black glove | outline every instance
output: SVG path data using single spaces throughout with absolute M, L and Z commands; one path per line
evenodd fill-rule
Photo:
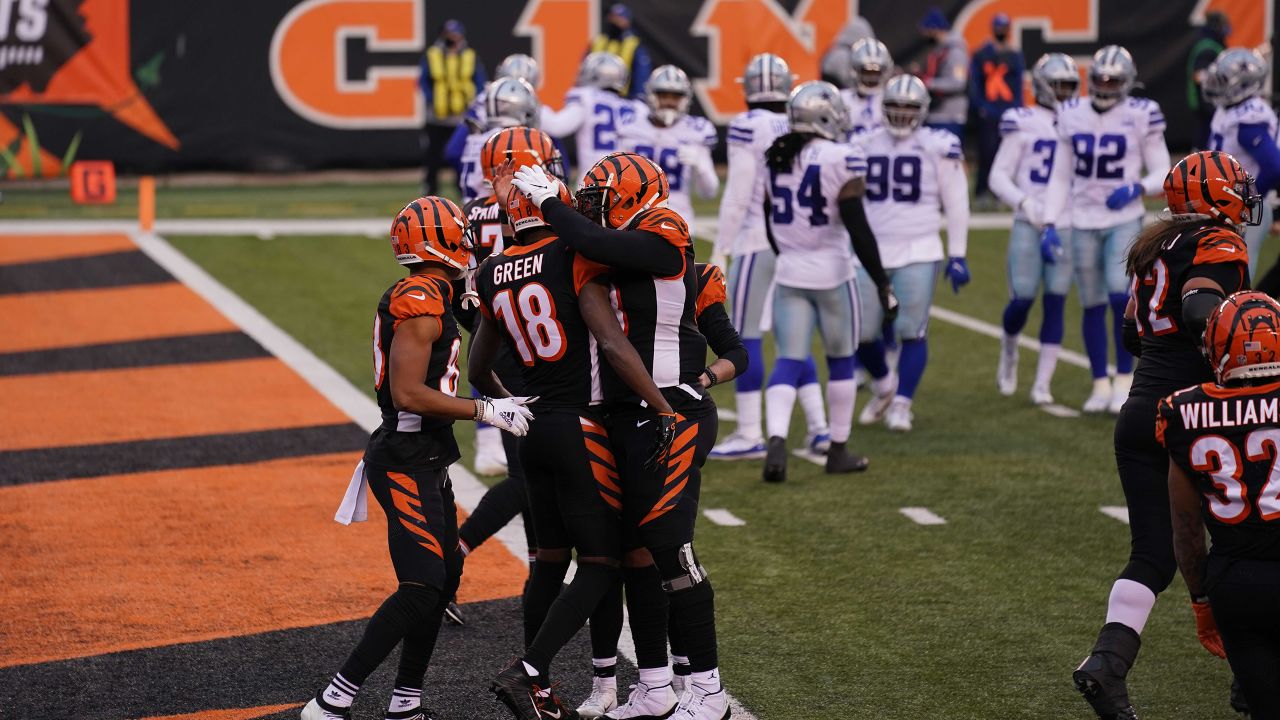
M 886 284 L 878 288 L 878 293 L 879 299 L 883 312 L 883 324 L 890 327 L 895 321 L 898 315 L 899 307 L 899 303 L 890 284 Z
M 656 431 L 649 459 L 645 462 L 644 466 L 647 470 L 656 471 L 665 466 L 675 437 L 677 423 L 679 416 L 674 413 L 658 413 L 658 420 L 654 427 Z

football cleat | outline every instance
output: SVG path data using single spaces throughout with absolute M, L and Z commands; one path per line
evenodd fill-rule
M 1006 344 L 1006 340 L 1002 340 L 1002 347 L 998 363 L 996 382 L 1000 394 L 1007 397 L 1013 395 L 1016 391 L 1017 385 L 1018 357 L 1018 348 L 1016 342 Z
M 1049 405 L 1054 403 L 1054 399 L 1048 386 L 1033 385 L 1030 392 L 1030 395 L 1032 403 L 1039 406 Z
M 1108 410 L 1111 414 L 1119 414 L 1128 398 L 1133 379 L 1132 373 L 1117 374 L 1112 385 L 1112 392 L 1109 403 Z
M 617 706 L 616 678 L 608 678 L 593 677 L 591 695 L 575 710 L 581 718 L 599 718 Z
M 1082 408 L 1083 412 L 1091 414 L 1099 414 L 1107 411 L 1111 402 L 1111 382 L 1109 378 L 1098 378 L 1093 381 L 1093 388 L 1090 395 L 1086 400 Z
M 1251 717 L 1250 707 L 1237 678 L 1233 675 L 1229 696 L 1229 703 L 1232 709 L 1243 716 L 1247 720 Z
M 762 438 L 748 438 L 736 432 L 731 434 L 713 447 L 709 454 L 709 458 L 723 460 L 736 460 L 763 459 L 766 454 L 766 448 Z
M 507 460 L 500 436 L 501 431 L 492 427 L 478 427 L 476 433 L 476 451 L 474 469 L 478 475 L 487 476 L 500 476 L 507 474 Z
M 611 710 L 602 717 L 611 720 L 660 720 L 670 717 L 677 707 L 679 700 L 670 683 L 652 688 L 641 681 L 632 687 L 626 703 Z
M 708 692 L 696 684 L 691 683 L 688 689 L 681 698 L 680 702 L 675 711 L 671 716 L 671 720 L 726 720 L 731 717 L 731 710 L 728 705 L 727 695 L 722 688 L 714 692 Z
M 891 372 L 883 378 L 871 381 L 872 396 L 862 410 L 858 418 L 859 425 L 870 425 L 880 422 L 896 394 L 897 386 L 897 380 L 896 373 Z
M 805 446 L 813 453 L 819 455 L 826 455 L 831 444 L 829 432 L 825 431 L 814 433 L 806 433 Z
M 899 397 L 895 397 L 884 414 L 885 425 L 890 431 L 907 432 L 912 429 L 913 414 L 911 410 L 912 403 L 910 399 Z
M 517 659 L 494 678 L 489 689 L 509 708 L 516 720 L 577 720 L 578 716 L 574 710 L 564 707 L 551 688 L 545 688 L 534 682 L 524 669 L 522 660 Z
M 852 453 L 847 448 L 846 443 L 837 443 L 833 442 L 827 454 L 825 469 L 826 474 L 841 474 L 865 471 L 869 465 L 868 457 Z
M 769 439 L 763 471 L 763 478 L 764 482 L 777 483 L 784 482 L 786 478 L 787 456 L 786 438 L 774 436 Z
M 1077 668 L 1072 675 L 1074 685 L 1101 720 L 1138 720 L 1137 714 L 1129 700 L 1125 678 L 1137 655 L 1141 642 L 1138 633 L 1120 623 L 1109 623 L 1102 628 L 1092 652 Z
M 350 708 L 338 708 L 324 703 L 316 698 L 312 698 L 304 707 L 300 714 L 301 720 L 351 720 L 351 713 Z
M 450 601 L 447 605 L 444 614 L 445 621 L 458 626 L 465 626 L 465 619 L 456 601 Z

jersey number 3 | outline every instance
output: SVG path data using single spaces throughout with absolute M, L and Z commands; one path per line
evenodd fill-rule
M 1207 474 L 1221 497 L 1206 493 L 1210 512 L 1219 520 L 1228 524 L 1236 524 L 1247 518 L 1251 510 L 1246 486 L 1241 480 L 1243 471 L 1239 449 L 1223 436 L 1209 435 L 1200 438 L 1193 444 L 1190 455 L 1193 469 Z M 1280 517 L 1280 470 L 1277 466 L 1280 459 L 1280 429 L 1270 428 L 1252 431 L 1245 439 L 1246 458 L 1253 462 L 1271 460 L 1267 481 L 1256 500 L 1259 517 L 1266 522 Z
M 559 360 L 565 353 L 564 331 L 557 319 L 554 303 L 546 287 L 538 283 L 532 283 L 523 287 L 517 296 L 512 289 L 505 289 L 495 295 L 493 302 L 494 313 L 501 319 L 514 343 L 523 363 L 528 367 L 534 364 L 534 356 L 549 363 Z

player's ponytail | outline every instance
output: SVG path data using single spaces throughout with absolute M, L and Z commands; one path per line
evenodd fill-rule
M 1191 231 L 1206 224 L 1205 218 L 1201 217 L 1174 219 L 1160 219 L 1142 229 L 1133 241 L 1126 259 L 1126 270 L 1128 275 L 1141 278 L 1150 273 L 1166 244 L 1180 234 Z
M 790 132 L 776 138 L 773 143 L 766 152 L 766 159 L 768 167 L 775 172 L 790 172 L 796 157 L 803 148 L 816 135 L 806 132 Z

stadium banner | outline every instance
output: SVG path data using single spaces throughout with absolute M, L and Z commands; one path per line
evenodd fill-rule
M 74 158 L 115 161 L 125 172 L 209 169 L 280 171 L 327 167 L 410 167 L 421 161 L 420 130 L 425 114 L 417 83 L 421 58 L 445 20 L 454 16 L 465 24 L 469 41 L 490 72 L 507 53 L 527 52 L 544 68 L 538 92 L 545 103 L 558 108 L 610 0 L 488 0 L 463 4 L 438 0 L 257 0 L 247 3 L 194 3 L 165 0 L 0 0 L 0 176 L 60 175 Z M 1046 51 L 1062 51 L 1085 60 L 1100 45 L 1119 42 L 1133 51 L 1146 92 L 1164 107 L 1171 147 L 1187 148 L 1194 124 L 1187 110 L 1186 58 L 1205 12 L 1221 9 L 1232 21 L 1231 45 L 1269 45 L 1275 33 L 1276 0 L 813 0 L 650 0 L 632 3 L 636 26 L 656 64 L 671 62 L 683 67 L 694 81 L 699 110 L 721 124 L 744 106 L 736 79 L 750 55 L 768 50 L 785 56 L 802 79 L 816 78 L 821 57 L 852 17 L 864 16 L 903 67 L 926 51 L 916 25 L 930 6 L 941 5 L 973 50 L 988 38 L 991 18 L 1000 11 L 1012 17 L 1015 41 L 1030 62 Z

